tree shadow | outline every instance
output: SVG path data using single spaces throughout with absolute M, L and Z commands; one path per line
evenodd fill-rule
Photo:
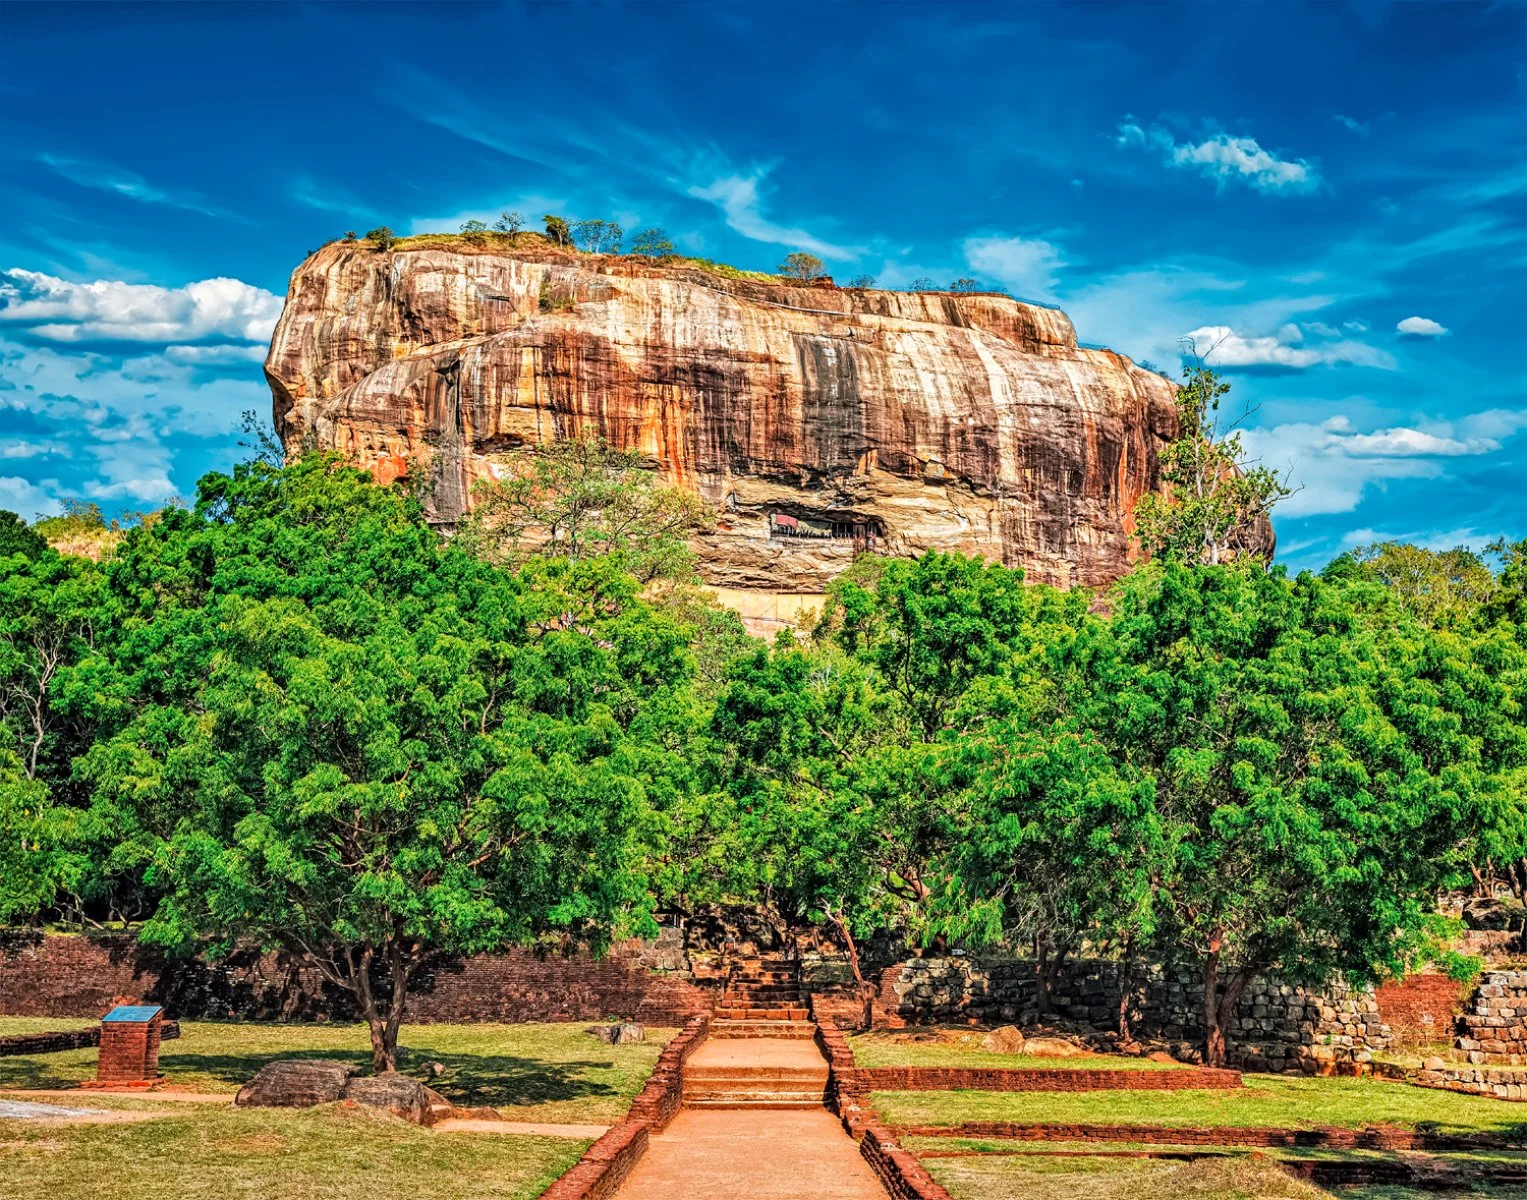
M 520 1106 L 593 1097 L 613 1097 L 623 1094 L 620 1088 L 594 1074 L 611 1071 L 618 1065 L 609 1059 L 552 1063 L 530 1057 L 445 1052 L 411 1045 L 399 1068 L 413 1075 L 424 1062 L 437 1061 L 446 1068 L 444 1076 L 429 1083 L 453 1102 L 466 1106 Z M 370 1071 L 370 1052 L 325 1047 L 252 1055 L 231 1055 L 176 1053 L 162 1057 L 161 1066 L 168 1074 L 195 1073 L 234 1089 L 249 1081 L 265 1063 L 282 1060 L 316 1058 L 352 1063 Z M 45 1083 L 27 1083 L 31 1087 L 50 1086 Z

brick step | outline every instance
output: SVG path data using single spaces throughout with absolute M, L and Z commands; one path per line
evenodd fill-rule
M 772 989 L 767 991 L 729 991 L 723 995 L 721 1002 L 747 1007 L 805 1007 L 797 989 Z
M 828 1070 L 825 1061 L 821 1068 L 809 1067 L 794 1068 L 772 1067 L 686 1067 L 684 1075 L 684 1093 L 714 1090 L 748 1091 L 809 1090 L 813 1087 L 824 1089 L 828 1081 Z
M 710 1037 L 715 1039 L 738 1038 L 763 1038 L 812 1039 L 815 1035 L 815 1025 L 809 1021 L 785 1021 L 738 1019 L 730 1019 L 718 1016 L 712 1020 L 710 1027 Z
M 772 1021 L 803 1021 L 808 1019 L 810 1012 L 803 1006 L 756 1007 L 749 1005 L 735 1005 L 724 1001 L 715 1008 L 713 1018 L 733 1020 Z
M 778 1092 L 772 1094 L 765 1092 L 716 1092 L 715 1095 L 699 1096 L 684 1096 L 684 1108 L 821 1108 L 826 1106 L 826 1096 L 816 1092 Z

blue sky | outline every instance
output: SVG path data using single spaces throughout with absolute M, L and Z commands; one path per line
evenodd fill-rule
M 1193 333 L 1252 407 L 1246 441 L 1299 487 L 1276 516 L 1283 560 L 1315 567 L 1353 543 L 1392 536 L 1440 547 L 1527 535 L 1527 76 L 1527 6 L 1516 4 L 913 5 L 106 5 L 9 3 L 0 19 L 0 505 L 30 516 L 82 496 L 113 510 L 151 507 L 239 457 L 239 413 L 270 410 L 259 362 L 292 268 L 323 240 L 385 222 L 402 233 L 445 229 L 510 208 L 665 226 L 683 251 L 768 270 L 790 249 L 812 249 L 840 279 L 867 272 L 889 287 L 968 274 L 1068 311 L 1084 339 L 1177 371 L 1179 338 Z

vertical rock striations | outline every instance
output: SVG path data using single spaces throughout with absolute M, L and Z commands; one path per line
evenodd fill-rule
M 1157 452 L 1176 431 L 1173 384 L 1116 353 L 1080 347 L 1065 314 L 999 296 L 842 290 L 725 277 L 690 267 L 562 253 L 537 242 L 531 249 L 457 244 L 378 252 L 364 244 L 331 243 L 297 267 L 266 364 L 277 428 L 290 451 L 305 443 L 338 450 L 386 481 L 408 472 L 425 478 L 430 515 L 449 523 L 470 506 L 472 487 L 516 448 L 593 429 L 619 447 L 639 449 L 672 480 L 715 503 L 722 519 L 698 544 L 703 577 L 740 605 L 788 614 L 792 597 L 812 597 L 864 547 L 907 556 L 929 548 L 964 550 L 1027 569 L 1029 579 L 1064 585 L 1102 585 L 1124 573 L 1132 556 L 1129 515 L 1143 492 L 1158 485 Z

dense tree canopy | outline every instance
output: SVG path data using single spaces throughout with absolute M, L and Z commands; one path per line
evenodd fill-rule
M 301 953 L 369 1019 L 377 1067 L 392 1065 L 411 980 L 431 954 L 530 945 L 590 948 L 715 901 L 761 905 L 783 924 L 817 926 L 840 943 L 868 1001 L 862 946 L 874 934 L 1034 954 L 1043 1006 L 1063 961 L 1082 952 L 1117 957 L 1125 976 L 1141 963 L 1191 963 L 1201 975 L 1207 1058 L 1219 1062 L 1239 991 L 1259 972 L 1303 982 L 1386 977 L 1426 954 L 1441 891 L 1501 879 L 1527 894 L 1527 543 L 1497 547 L 1492 558 L 1385 544 L 1295 578 L 1247 559 L 1215 564 L 1196 533 L 1101 596 L 1025 584 L 1020 571 L 937 551 L 909 561 L 862 557 L 835 584 L 814 627 L 764 644 L 695 586 L 688 544 L 709 515 L 630 455 L 578 439 L 516 461 L 451 539 L 428 527 L 415 500 L 325 456 L 255 461 L 202 481 L 194 507 L 168 510 L 120 534 L 99 560 L 58 553 L 38 528 L 0 518 L 0 921 L 123 919 L 168 948 L 217 953 L 248 941 Z

